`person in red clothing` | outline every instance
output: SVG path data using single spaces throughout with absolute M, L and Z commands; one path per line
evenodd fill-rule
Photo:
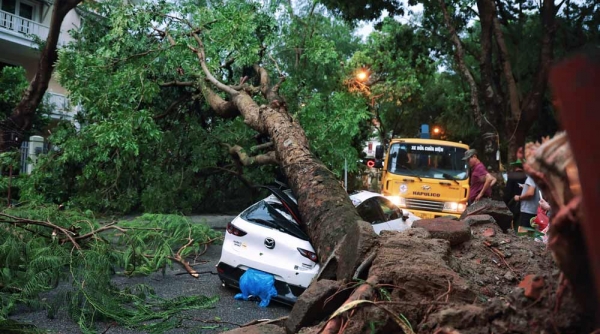
M 471 149 L 466 151 L 462 160 L 466 161 L 470 168 L 470 188 L 468 202 L 469 205 L 485 197 L 490 198 L 492 191 L 491 187 L 497 182 L 496 178 L 489 174 L 482 162 L 478 158 L 476 149 Z

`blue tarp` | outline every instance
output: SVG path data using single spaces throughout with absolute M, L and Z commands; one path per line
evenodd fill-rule
M 240 277 L 239 285 L 242 292 L 235 295 L 234 298 L 237 300 L 247 300 L 251 296 L 255 296 L 260 298 L 260 307 L 267 307 L 270 302 L 271 298 L 277 295 L 277 291 L 274 285 L 274 276 L 270 274 L 250 268 Z

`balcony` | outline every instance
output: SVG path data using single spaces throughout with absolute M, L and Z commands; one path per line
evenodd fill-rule
M 43 40 L 46 40 L 49 31 L 49 27 L 33 21 L 8 12 L 0 10 L 0 39 L 2 39 L 30 47 L 32 46 L 32 40 L 33 42 L 32 34 Z
M 51 105 L 52 111 L 50 115 L 52 119 L 65 120 L 72 121 L 74 116 L 77 112 L 78 108 L 77 106 L 72 106 L 69 100 L 66 96 L 60 94 L 49 92 L 47 92 L 45 98 L 47 102 Z

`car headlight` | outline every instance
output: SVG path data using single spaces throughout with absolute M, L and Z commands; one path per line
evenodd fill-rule
M 455 212 L 462 213 L 466 208 L 466 204 L 462 203 L 452 202 L 444 202 L 443 212 L 444 211 Z
M 396 196 L 386 196 L 387 200 L 388 199 L 394 204 L 399 207 L 406 207 L 406 200 L 404 197 Z

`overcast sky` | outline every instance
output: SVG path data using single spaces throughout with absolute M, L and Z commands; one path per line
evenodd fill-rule
M 403 0 L 404 5 L 407 9 L 405 15 L 401 16 L 396 16 L 393 18 L 402 23 L 408 23 L 413 14 L 418 14 L 422 13 L 423 9 L 423 5 L 419 3 L 415 6 L 408 6 L 407 0 Z M 368 35 L 374 30 L 373 28 L 374 22 L 369 22 L 363 21 L 355 31 L 355 34 L 362 37 L 364 41 Z M 381 16 L 379 20 L 389 16 L 388 12 L 384 11 Z

